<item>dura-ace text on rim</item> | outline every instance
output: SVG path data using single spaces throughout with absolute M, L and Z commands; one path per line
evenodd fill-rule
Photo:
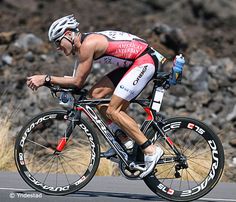
M 60 139 L 56 135 L 63 137 L 64 134 L 55 131 L 54 137 L 50 132 L 50 126 L 54 130 L 58 127 L 66 126 L 65 122 L 68 122 L 68 117 L 65 111 L 57 111 L 53 112 L 44 113 L 30 121 L 21 131 L 17 141 L 15 152 L 15 160 L 19 171 L 24 180 L 37 190 L 47 194 L 52 193 L 56 195 L 62 195 L 74 192 L 87 184 L 95 173 L 99 162 L 99 153 L 98 140 L 88 123 L 82 120 L 78 125 L 78 130 L 82 135 L 74 134 L 80 136 L 77 138 L 73 137 L 77 142 L 69 141 L 70 146 L 60 153 L 55 152 L 55 148 L 56 144 L 50 143 L 53 139 Z M 86 148 L 88 155 L 82 156 L 87 159 L 86 164 L 78 162 L 83 159 L 79 152 L 79 151 Z M 79 146 L 83 145 L 88 145 L 80 149 Z M 78 154 L 81 159 L 74 156 Z M 76 165 L 75 159 L 78 161 Z M 64 174 L 64 178 L 60 177 Z M 75 166 L 80 166 L 81 168 L 79 168 Z M 59 121 L 58 125 L 55 124 Z M 83 143 L 79 143 L 80 140 Z M 31 165 L 35 163 L 35 166 Z M 52 140 L 47 139 L 48 137 Z M 73 151 L 75 154 L 72 155 Z M 62 185 L 59 186 L 60 182 Z
M 174 155 L 175 162 L 169 160 L 169 163 L 161 165 L 158 164 L 156 168 L 156 174 L 155 172 L 146 177 L 144 180 L 151 190 L 157 194 L 169 200 L 178 201 L 185 201 L 197 199 L 210 191 L 219 180 L 223 170 L 224 164 L 224 156 L 223 149 L 218 137 L 213 132 L 210 128 L 196 120 L 188 118 L 174 118 L 170 119 L 167 119 L 162 129 L 172 140 L 182 155 L 179 159 L 175 154 L 169 154 L 167 145 L 163 144 L 161 139 L 157 139 L 156 143 L 162 146 L 165 152 L 163 159 L 167 156 L 171 159 Z M 156 138 L 153 133 L 152 138 Z M 147 128 L 146 132 L 150 133 Z

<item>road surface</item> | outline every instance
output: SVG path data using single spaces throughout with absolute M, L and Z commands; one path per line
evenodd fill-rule
M 62 196 L 58 197 L 45 195 L 35 191 L 30 188 L 17 173 L 4 172 L 0 172 L 0 202 L 28 202 L 32 201 L 65 202 L 144 202 L 165 201 L 150 191 L 143 181 L 131 181 L 126 179 L 122 177 L 94 177 L 90 183 L 80 191 L 66 196 Z M 197 201 L 201 202 L 236 202 L 236 183 L 220 183 L 208 194 L 202 198 Z

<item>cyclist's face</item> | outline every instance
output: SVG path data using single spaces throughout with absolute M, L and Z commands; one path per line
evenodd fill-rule
M 69 35 L 65 34 L 65 36 L 60 39 L 55 41 L 56 47 L 57 45 L 57 50 L 59 50 L 63 51 L 66 56 L 70 55 L 72 51 L 72 46 L 71 42 L 66 38 L 70 38 L 69 39 L 72 37 L 68 34 Z

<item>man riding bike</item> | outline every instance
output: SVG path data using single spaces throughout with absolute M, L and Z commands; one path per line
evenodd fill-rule
M 54 42 L 59 50 L 63 51 L 66 56 L 73 54 L 77 56 L 79 61 L 76 73 L 73 77 L 61 77 L 46 75 L 35 75 L 27 78 L 27 84 L 32 90 L 36 90 L 41 86 L 50 84 L 57 85 L 64 87 L 69 87 L 82 88 L 91 70 L 93 62 L 97 62 L 105 64 L 115 64 L 117 68 L 103 77 L 100 81 L 93 86 L 89 92 L 90 98 L 103 98 L 108 95 L 112 95 L 111 100 L 108 106 L 97 106 L 100 112 L 106 120 L 111 122 L 112 130 L 121 128 L 129 137 L 125 136 L 119 140 L 125 144 L 130 141 L 130 138 L 136 142 L 141 147 L 144 154 L 144 158 L 146 169 L 140 176 L 142 178 L 149 174 L 163 154 L 163 150 L 159 147 L 153 145 L 140 130 L 137 124 L 125 111 L 131 100 L 138 96 L 153 77 L 158 67 L 158 62 L 162 62 L 165 58 L 160 54 L 148 45 L 146 41 L 138 37 L 128 33 L 117 31 L 107 31 L 87 33 L 80 33 L 78 26 L 79 24 L 72 14 L 61 18 L 52 23 L 49 29 L 48 36 L 50 41 Z M 125 145 L 129 148 L 133 144 Z

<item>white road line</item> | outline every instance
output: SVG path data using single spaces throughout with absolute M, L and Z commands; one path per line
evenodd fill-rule
M 199 199 L 210 201 L 218 201 L 231 202 L 236 202 L 236 199 L 224 199 L 210 198 L 201 198 Z
M 34 189 L 27 189 L 13 188 L 0 188 L 0 190 L 4 190 L 17 191 L 34 191 Z

